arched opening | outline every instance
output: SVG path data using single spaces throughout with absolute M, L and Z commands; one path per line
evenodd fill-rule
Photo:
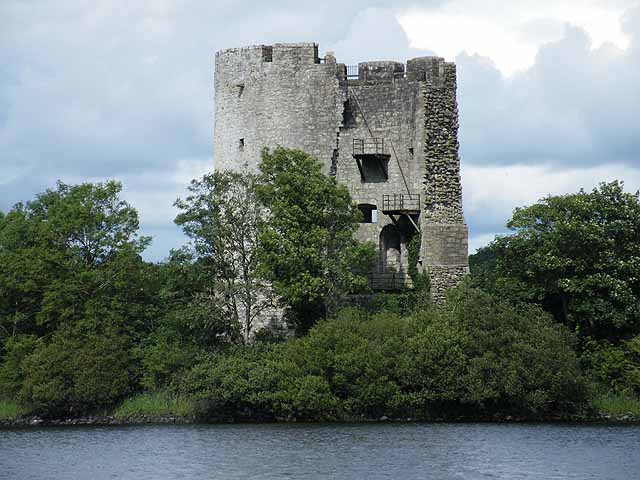
M 376 205 L 370 204 L 358 204 L 358 208 L 362 214 L 361 223 L 377 223 L 377 209 Z
M 387 225 L 381 230 L 380 236 L 381 268 L 382 272 L 399 272 L 401 269 L 401 231 L 394 225 Z

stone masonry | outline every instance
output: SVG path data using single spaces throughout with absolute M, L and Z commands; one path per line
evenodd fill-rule
M 459 163 L 458 120 L 455 65 L 437 57 L 422 57 L 409 60 L 406 65 L 398 62 L 364 62 L 352 67 L 338 63 L 331 53 L 320 59 L 316 43 L 300 43 L 230 49 L 217 52 L 215 70 L 216 119 L 214 139 L 215 169 L 257 171 L 262 148 L 280 146 L 300 149 L 321 160 L 326 174 L 334 175 L 339 183 L 346 185 L 364 216 L 357 235 L 358 239 L 379 245 L 379 261 L 371 280 L 373 289 L 391 290 L 410 285 L 408 244 L 413 235 L 420 235 L 419 267 L 429 273 L 434 300 L 441 301 L 447 289 L 458 283 L 468 270 L 467 250 L 468 234 L 463 215 Z

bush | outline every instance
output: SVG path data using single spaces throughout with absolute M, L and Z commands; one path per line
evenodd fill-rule
M 0 399 L 0 420 L 16 420 L 25 413 L 23 408 L 14 401 Z
M 581 357 L 583 367 L 601 389 L 608 390 L 614 395 L 640 396 L 640 336 L 636 336 L 629 341 L 623 342 L 619 346 L 615 346 L 606 341 L 588 341 Z
M 78 328 L 62 328 L 56 333 L 50 343 L 38 346 L 32 354 L 27 357 L 24 363 L 24 382 L 17 398 L 34 413 L 50 417 L 58 417 L 68 415 L 79 415 L 110 407 L 129 393 L 131 384 L 130 362 L 126 337 L 111 330 L 87 333 Z
M 144 389 L 151 391 L 157 390 L 171 385 L 177 377 L 189 368 L 195 365 L 204 351 L 200 346 L 190 343 L 177 341 L 166 338 L 155 338 L 152 343 L 144 348 L 142 352 L 142 375 L 141 384 Z
M 593 401 L 593 407 L 600 413 L 619 416 L 622 415 L 631 415 L 640 418 L 640 399 L 627 396 L 623 394 L 605 393 L 596 396 Z
M 33 335 L 17 335 L 7 339 L 4 345 L 5 354 L 2 362 L 0 366 L 0 397 L 15 398 L 20 390 L 24 379 L 23 366 L 25 358 L 35 349 L 37 342 L 37 337 Z
M 535 306 L 525 306 L 518 309 L 483 292 L 463 285 L 450 293 L 448 306 L 439 324 L 430 324 L 424 334 L 432 344 L 439 340 L 446 348 L 441 347 L 442 355 L 452 356 L 443 363 L 443 373 L 448 374 L 446 385 L 454 385 L 457 389 L 442 397 L 445 401 L 457 397 L 459 406 L 466 410 L 482 412 L 508 412 L 538 415 L 556 412 L 572 412 L 581 408 L 587 395 L 586 383 L 579 370 L 576 356 L 573 350 L 573 338 L 565 327 L 555 324 L 550 316 Z
M 403 317 L 394 312 L 368 313 L 354 308 L 342 310 L 335 319 L 319 322 L 306 337 L 281 345 L 254 345 L 215 355 L 189 372 L 182 387 L 184 392 L 194 395 L 205 404 L 209 414 L 243 418 L 334 419 L 377 418 L 383 415 L 408 416 L 415 418 L 482 418 L 496 413 L 524 415 L 531 417 L 575 412 L 584 407 L 587 391 L 572 348 L 572 338 L 565 328 L 556 324 L 539 308 L 527 307 L 519 311 L 477 290 L 462 286 L 452 293 L 445 309 L 430 308 L 416 315 Z

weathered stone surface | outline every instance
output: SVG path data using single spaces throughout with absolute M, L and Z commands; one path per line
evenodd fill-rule
M 279 146 L 301 149 L 321 160 L 325 173 L 334 175 L 339 183 L 346 185 L 356 203 L 377 207 L 377 222 L 361 224 L 356 238 L 374 242 L 380 249 L 377 271 L 382 274 L 389 272 L 405 273 L 409 270 L 407 244 L 417 225 L 422 237 L 420 265 L 430 273 L 433 299 L 442 300 L 447 289 L 458 283 L 468 270 L 467 253 L 468 234 L 463 215 L 459 162 L 458 123 L 455 65 L 437 57 L 422 57 L 409 60 L 406 65 L 395 61 L 365 62 L 348 69 L 331 54 L 321 61 L 316 43 L 280 44 L 224 50 L 217 53 L 215 78 L 216 112 L 214 147 L 216 169 L 257 170 L 262 148 Z M 391 214 L 383 196 L 420 195 L 416 208 Z M 353 145 L 363 141 L 367 143 L 356 152 Z

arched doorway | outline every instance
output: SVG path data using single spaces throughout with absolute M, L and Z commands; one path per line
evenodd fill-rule
M 393 225 L 386 225 L 382 230 L 380 234 L 381 272 L 399 272 L 401 269 L 401 233 L 397 226 Z

